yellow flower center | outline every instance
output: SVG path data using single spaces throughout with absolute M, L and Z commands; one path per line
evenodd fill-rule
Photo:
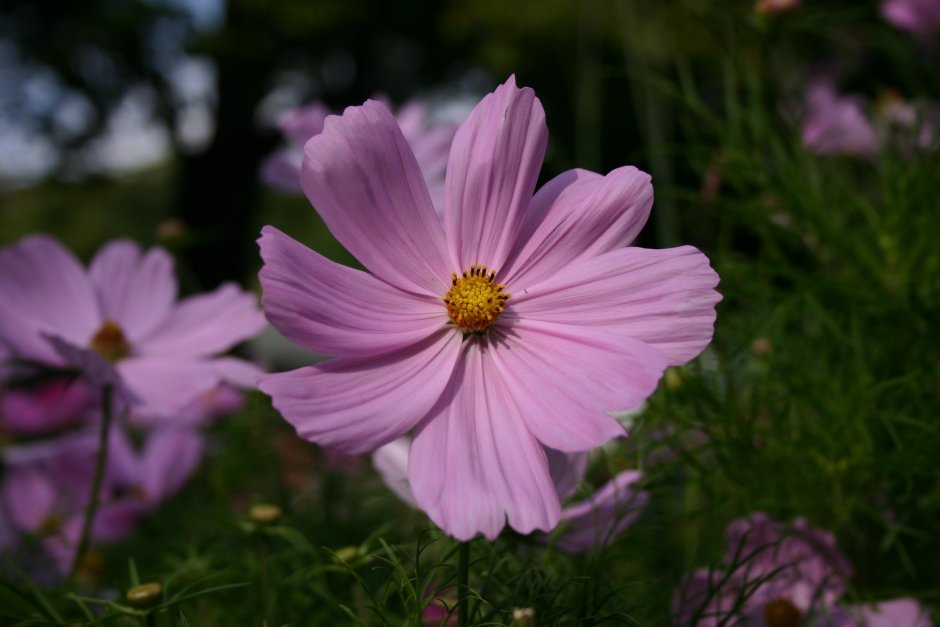
M 790 601 L 783 598 L 779 598 L 765 605 L 763 609 L 764 624 L 768 627 L 799 627 L 802 623 L 802 615 L 799 609 Z
M 98 331 L 92 336 L 90 344 L 92 349 L 97 353 L 109 361 L 114 362 L 126 356 L 130 353 L 130 346 L 126 339 L 120 326 L 114 320 L 106 320 Z
M 495 282 L 496 271 L 488 273 L 485 266 L 472 265 L 468 271 L 463 271 L 461 276 L 452 274 L 452 286 L 443 298 L 450 320 L 465 333 L 480 333 L 492 324 L 504 310 L 506 302 L 512 295 L 503 292 L 505 286 Z

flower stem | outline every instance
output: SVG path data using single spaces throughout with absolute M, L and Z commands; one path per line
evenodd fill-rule
M 81 564 L 87 552 L 93 523 L 97 511 L 100 491 L 107 463 L 110 425 L 112 420 L 113 409 L 112 405 L 113 389 L 111 385 L 107 384 L 102 387 L 102 417 L 95 471 L 91 490 L 85 512 L 79 543 L 72 564 L 69 577 L 70 584 L 74 583 L 74 579 Z
M 459 627 L 469 627 L 469 601 L 468 597 L 469 589 L 469 568 L 470 542 L 466 541 L 461 543 L 458 560 L 459 581 L 458 590 L 458 623 Z

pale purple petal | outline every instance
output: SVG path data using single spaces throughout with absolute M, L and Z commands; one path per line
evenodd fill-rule
M 171 414 L 179 411 L 205 391 L 212 389 L 221 383 L 223 378 L 218 365 L 212 360 L 203 360 L 168 357 L 149 357 L 127 358 L 118 363 L 117 367 L 126 387 L 144 407 L 136 411 L 153 413 L 157 415 Z
M 899 598 L 891 600 L 878 602 L 873 604 L 862 604 L 850 607 L 849 611 L 854 614 L 860 615 L 861 620 L 859 624 L 869 627 L 932 627 L 933 624 L 928 612 L 913 598 Z
M 502 272 L 503 281 L 517 290 L 537 285 L 576 260 L 595 256 L 630 244 L 638 235 L 647 221 L 653 202 L 653 191 L 650 175 L 631 166 L 615 169 L 605 176 L 583 171 L 562 174 L 552 181 L 534 198 L 512 260 Z M 557 189 L 566 179 L 572 182 L 556 195 Z
M 202 437 L 193 430 L 169 428 L 158 430 L 149 435 L 141 455 L 139 484 L 143 491 L 143 500 L 158 504 L 178 492 L 194 472 L 202 459 L 204 447 Z
M 491 358 L 495 371 L 509 386 L 520 406 L 526 408 L 523 419 L 531 433 L 547 447 L 566 452 L 589 450 L 626 433 L 621 424 L 606 412 L 618 409 L 629 409 L 642 403 L 653 391 L 666 366 L 666 359 L 658 350 L 642 342 L 598 327 L 517 320 L 509 328 L 501 327 L 495 337 Z
M 698 355 L 711 340 L 716 316 L 715 306 L 721 297 L 714 289 L 719 279 L 704 255 L 694 248 L 684 246 L 662 250 L 654 250 L 632 247 L 615 250 L 593 258 L 580 260 L 539 285 L 525 290 L 509 284 L 508 289 L 513 295 L 509 302 L 512 315 L 527 320 L 536 320 L 574 325 L 597 326 L 616 330 L 656 348 L 668 357 L 670 365 L 680 365 Z
M 387 487 L 391 490 L 404 502 L 413 507 L 417 507 L 408 479 L 408 469 L 411 440 L 407 437 L 403 437 L 390 442 L 373 452 L 372 457 L 373 464 Z
M 333 234 L 363 265 L 379 278 L 403 290 L 439 297 L 447 291 L 453 266 L 446 253 L 442 226 L 430 200 L 427 189 L 412 151 L 387 108 L 379 102 L 367 101 L 363 106 L 347 108 L 342 117 L 329 116 L 323 132 L 311 139 L 306 145 L 301 177 L 304 191 Z
M 560 500 L 563 502 L 576 493 L 586 473 L 589 457 L 588 452 L 565 453 L 546 447 L 546 454 L 550 473 Z
M 45 521 L 53 515 L 58 492 L 54 484 L 46 474 L 30 467 L 8 470 L 2 485 L 2 505 L 8 514 L 10 521 L 21 530 L 34 533 L 39 530 Z
M 861 101 L 857 97 L 837 95 L 833 84 L 820 80 L 814 82 L 808 90 L 806 107 L 801 134 L 803 144 L 813 152 L 826 155 L 852 155 L 866 157 L 871 157 L 878 153 L 879 142 L 874 129 L 864 111 Z
M 92 261 L 89 273 L 99 299 L 103 317 L 118 323 L 129 342 L 133 345 L 158 325 L 168 315 L 177 296 L 177 287 L 172 256 L 163 248 L 152 248 L 144 254 L 136 243 L 128 240 L 116 240 L 101 248 Z
M 134 424 L 150 426 L 173 424 L 193 426 L 236 412 L 244 406 L 245 398 L 243 394 L 229 384 L 218 386 L 201 394 L 194 400 L 174 414 L 160 416 L 146 413 L 137 408 L 132 408 L 131 419 Z M 259 371 L 255 376 L 255 383 L 262 373 Z
M 899 28 L 924 38 L 937 35 L 940 31 L 940 3 L 935 0 L 883 0 L 880 6 L 881 15 L 887 21 Z
M 261 379 L 259 388 L 271 397 L 274 405 L 297 430 L 301 437 L 327 447 L 333 447 L 349 453 L 361 453 L 371 451 L 403 435 L 420 421 L 436 403 L 452 374 L 460 350 L 461 336 L 448 328 L 411 347 L 375 358 L 337 358 L 289 372 L 267 375 Z
M 733 588 L 741 584 L 720 571 L 708 569 L 701 569 L 684 577 L 677 588 L 672 600 L 671 607 L 677 625 L 693 627 L 715 627 L 742 624 L 729 621 L 738 600 Z
M 549 473 L 545 451 L 526 426 L 509 383 L 493 368 L 489 352 L 494 348 L 481 340 L 467 341 L 453 381 L 436 410 L 420 425 L 412 445 L 408 476 L 416 501 L 434 522 L 450 535 L 465 541 L 480 533 L 492 541 L 507 523 L 518 532 L 525 534 L 537 529 L 549 530 L 557 524 L 561 508 Z
M 91 411 L 96 407 L 100 395 L 79 378 L 60 377 L 54 379 L 43 381 L 27 389 L 10 388 L 0 392 L 0 425 L 14 435 L 34 435 L 52 432 L 88 419 Z
M 564 552 L 576 554 L 599 549 L 607 546 L 628 528 L 641 514 L 649 499 L 649 493 L 634 488 L 634 483 L 640 479 L 641 473 L 637 471 L 626 471 L 619 474 L 587 500 L 562 509 L 561 518 L 562 531 L 556 540 L 556 546 Z
M 151 356 L 204 356 L 224 351 L 239 343 L 257 335 L 265 326 L 264 317 L 258 306 L 254 295 L 244 291 L 234 284 L 228 282 L 212 292 L 189 297 L 180 301 L 165 320 L 146 337 L 139 342 L 137 354 Z
M 545 153 L 548 135 L 543 108 L 531 88 L 517 88 L 514 76 L 479 103 L 456 133 L 448 161 L 446 178 L 444 220 L 448 244 L 459 270 L 466 269 L 472 264 L 482 264 L 498 271 L 509 257 L 534 190 Z
M 293 195 L 301 195 L 303 192 L 300 179 L 300 166 L 303 154 L 298 150 L 296 156 L 294 150 L 284 149 L 271 154 L 263 160 L 260 169 L 260 177 L 263 182 L 283 193 Z
M 57 241 L 47 235 L 33 235 L 0 250 L 0 341 L 5 342 L 18 357 L 58 364 L 62 361 L 41 334 L 46 333 L 56 334 L 74 345 L 87 346 L 92 336 L 102 324 L 102 318 L 94 291 L 86 273 L 76 258 Z
M 332 113 L 324 103 L 315 102 L 305 106 L 290 110 L 283 115 L 279 123 L 281 130 L 291 143 L 302 146 L 312 137 L 323 131 L 326 118 Z
M 447 323 L 447 313 L 439 297 L 419 296 L 395 288 L 367 273 L 337 264 L 321 256 L 272 227 L 264 227 L 259 243 L 265 264 L 260 273 L 265 313 L 273 325 L 291 341 L 316 353 L 351 357 L 375 355 L 410 346 L 429 336 Z

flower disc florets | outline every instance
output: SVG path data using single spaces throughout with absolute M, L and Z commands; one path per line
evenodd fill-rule
M 802 615 L 800 611 L 793 603 L 786 599 L 781 598 L 773 601 L 764 606 L 763 613 L 765 624 L 769 627 L 799 627 L 802 623 Z
M 512 295 L 503 292 L 505 286 L 495 282 L 496 271 L 488 273 L 486 266 L 472 265 L 468 271 L 463 271 L 461 276 L 452 274 L 452 286 L 443 299 L 451 321 L 465 333 L 478 333 L 483 331 L 493 323 L 505 309 L 505 303 Z
M 130 352 L 131 348 L 120 326 L 114 320 L 105 320 L 101 327 L 92 337 L 90 343 L 91 349 L 109 361 L 114 362 L 127 356 Z

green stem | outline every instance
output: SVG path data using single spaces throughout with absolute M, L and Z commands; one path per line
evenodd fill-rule
M 97 511 L 100 491 L 107 463 L 110 425 L 111 425 L 113 409 L 112 404 L 113 389 L 111 385 L 107 384 L 102 387 L 102 418 L 95 472 L 78 545 L 72 564 L 68 581 L 73 584 L 77 571 L 87 552 L 93 523 Z
M 459 627 L 469 627 L 469 601 L 468 597 L 469 589 L 469 569 L 470 541 L 461 543 L 458 560 L 459 579 L 458 594 L 458 623 Z

